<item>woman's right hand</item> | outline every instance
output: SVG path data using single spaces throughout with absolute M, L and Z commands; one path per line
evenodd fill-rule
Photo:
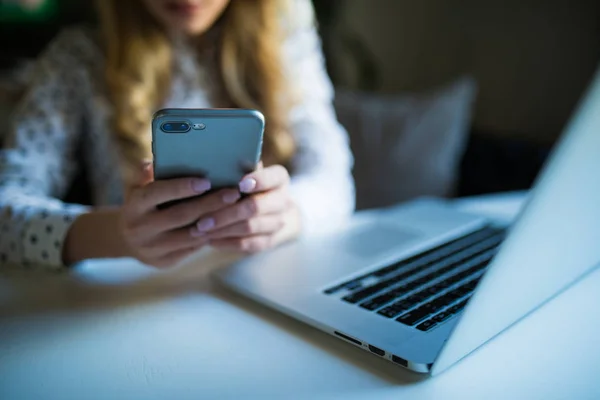
M 160 204 L 201 195 L 210 190 L 210 182 L 205 179 L 195 178 L 182 178 L 154 181 L 150 166 L 145 166 L 143 183 L 131 190 L 120 214 L 120 229 L 123 240 L 135 257 L 144 263 L 158 267 L 168 267 L 177 263 L 206 245 L 208 241 L 204 232 L 198 230 L 196 223 L 203 216 L 235 203 L 241 196 L 237 189 L 225 189 L 176 204 L 164 209 L 156 209 Z

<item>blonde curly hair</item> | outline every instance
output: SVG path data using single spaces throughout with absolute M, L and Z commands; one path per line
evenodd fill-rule
M 223 14 L 208 34 L 214 34 L 216 39 L 213 52 L 199 51 L 201 55 L 213 54 L 209 62 L 218 88 L 214 94 L 215 106 L 259 109 L 265 115 L 267 123 L 264 140 L 263 161 L 266 165 L 277 163 L 286 165 L 295 151 L 294 142 L 286 123 L 289 106 L 285 95 L 287 89 L 283 75 L 282 54 L 282 14 L 289 10 L 286 0 L 231 0 Z M 136 178 L 140 163 L 151 158 L 151 139 L 149 132 L 151 116 L 165 101 L 170 89 L 173 64 L 172 46 L 164 30 L 146 9 L 140 0 L 97 0 L 96 5 L 102 30 L 106 56 L 105 77 L 109 95 L 114 107 L 112 125 L 120 150 L 125 181 L 130 182 Z M 199 39 L 198 44 L 199 49 L 205 48 Z

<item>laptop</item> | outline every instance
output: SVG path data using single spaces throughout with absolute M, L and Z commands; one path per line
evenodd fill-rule
M 450 202 L 433 199 L 422 199 L 388 209 L 359 213 L 340 229 L 318 238 L 303 239 L 242 260 L 216 273 L 216 278 L 228 288 L 310 325 L 388 361 L 413 371 L 433 375 L 439 374 L 583 277 L 600 263 L 600 69 L 530 193 L 526 204 L 515 220 L 508 226 L 455 210 Z

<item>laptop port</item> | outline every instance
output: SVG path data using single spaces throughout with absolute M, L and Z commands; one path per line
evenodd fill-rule
M 359 341 L 353 338 L 341 333 L 337 331 L 334 331 L 334 334 L 342 338 L 355 344 L 359 346 L 362 346 L 362 343 Z
M 408 361 L 395 355 L 392 355 L 392 361 L 404 367 L 408 367 Z
M 384 356 L 385 355 L 385 351 L 381 349 L 371 345 L 368 345 L 368 347 L 371 352 L 380 356 Z

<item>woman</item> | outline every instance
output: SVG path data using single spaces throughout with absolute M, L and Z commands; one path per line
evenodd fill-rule
M 101 32 L 71 29 L 58 36 L 40 58 L 35 79 L 17 111 L 7 145 L 0 155 L 0 264 L 38 264 L 57 267 L 96 257 L 133 257 L 158 267 L 173 265 L 204 246 L 255 253 L 300 235 L 336 225 L 354 210 L 354 191 L 351 176 L 351 161 L 346 134 L 336 121 L 331 103 L 332 87 L 325 73 L 309 0 L 98 0 Z M 155 206 L 165 201 L 201 194 L 209 190 L 211 182 L 193 177 L 153 182 L 148 161 L 151 156 L 149 123 L 153 112 L 162 107 L 200 108 L 211 107 L 257 108 L 267 116 L 262 168 L 244 178 L 237 189 L 222 190 L 160 211 Z M 61 202 L 78 168 L 85 168 L 92 188 L 94 208 Z M 83 162 L 74 158 L 79 145 L 84 152 Z M 240 201 L 240 192 L 251 194 Z

